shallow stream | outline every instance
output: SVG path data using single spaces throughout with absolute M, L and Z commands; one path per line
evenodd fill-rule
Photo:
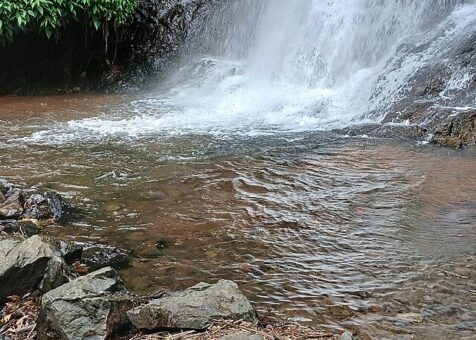
M 234 279 L 258 307 L 261 314 L 282 320 L 291 320 L 332 329 L 352 329 L 365 337 L 402 339 L 412 334 L 417 338 L 446 339 L 474 338 L 476 325 L 476 155 L 473 149 L 460 151 L 363 136 L 352 138 L 327 132 L 267 130 L 250 133 L 188 131 L 177 133 L 166 130 L 142 134 L 127 133 L 127 128 L 102 134 L 86 125 L 108 127 L 105 117 L 130 115 L 142 99 L 116 96 L 70 95 L 61 97 L 0 98 L 0 179 L 26 187 L 58 190 L 76 210 L 63 226 L 47 231 L 57 237 L 77 241 L 109 244 L 128 250 L 132 257 L 132 267 L 121 271 L 128 288 L 139 293 L 152 292 L 162 288 L 181 289 L 201 281 L 212 281 L 222 278 Z M 157 240 L 166 246 L 156 248 Z

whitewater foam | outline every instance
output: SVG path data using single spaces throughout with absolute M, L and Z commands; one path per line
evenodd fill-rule
M 379 122 L 388 108 L 404 95 L 408 80 L 419 70 L 439 62 L 458 40 L 472 32 L 476 26 L 476 1 L 413 0 L 395 1 L 357 0 L 297 0 L 243 0 L 228 3 L 210 17 L 198 36 L 190 37 L 181 66 L 154 91 L 137 100 L 111 108 L 102 116 L 60 123 L 48 128 L 43 126 L 25 140 L 31 142 L 69 142 L 79 140 L 100 140 L 106 137 L 134 138 L 151 135 L 167 137 L 186 134 L 241 135 L 255 135 L 294 131 L 327 130 L 365 122 Z M 451 80 L 440 96 L 450 96 L 454 90 L 463 88 L 473 78 L 456 67 Z

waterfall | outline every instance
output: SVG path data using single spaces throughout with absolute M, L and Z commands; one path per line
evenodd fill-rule
M 155 91 L 129 103 L 105 117 L 68 122 L 69 132 L 82 137 L 87 132 L 94 138 L 112 134 L 139 135 L 216 134 L 220 135 L 241 134 L 247 135 L 334 129 L 369 121 L 381 123 L 387 112 L 399 110 L 398 103 L 422 101 L 412 91 L 415 76 L 423 72 L 438 73 L 444 64 L 445 86 L 437 91 L 432 100 L 439 105 L 450 106 L 476 107 L 476 67 L 461 67 L 471 64 L 455 57 L 456 52 L 463 49 L 469 37 L 476 42 L 476 0 L 210 0 L 206 19 L 196 20 L 190 30 L 178 65 Z M 44 140 L 49 133 L 41 133 L 34 136 Z
M 420 69 L 442 59 L 447 51 L 455 48 L 459 38 L 476 31 L 476 2 L 460 0 L 401 0 L 395 1 L 373 0 L 236 0 L 229 1 L 213 14 L 200 32 L 189 39 L 189 47 L 185 54 L 183 71 L 174 80 L 199 74 L 197 82 L 180 96 L 195 114 L 206 114 L 209 119 L 215 115 L 222 119 L 239 117 L 251 123 L 287 124 L 313 128 L 339 127 L 359 120 L 373 112 L 373 120 L 381 119 L 389 106 L 399 98 L 411 76 Z M 203 64 L 193 64 L 199 58 Z

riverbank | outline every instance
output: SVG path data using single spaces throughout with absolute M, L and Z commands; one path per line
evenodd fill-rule
M 280 335 L 285 339 L 353 339 L 349 332 L 341 336 L 296 324 L 275 325 L 259 323 L 255 309 L 233 281 L 221 280 L 214 284 L 201 283 L 182 291 L 169 292 L 163 291 L 140 297 L 128 291 L 116 270 L 107 266 L 111 260 L 94 254 L 96 269 L 83 255 L 84 249 L 78 245 L 41 235 L 59 221 L 68 209 L 64 200 L 55 192 L 34 193 L 26 198 L 21 190 L 11 187 L 2 187 L 0 193 L 0 302 L 5 303 L 0 316 L 0 337 L 15 339 L 77 339 L 89 336 L 100 338 L 151 339 L 272 339 Z

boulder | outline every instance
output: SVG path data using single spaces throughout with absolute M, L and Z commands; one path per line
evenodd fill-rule
M 47 237 L 35 235 L 17 244 L 7 252 L 5 256 L 0 258 L 0 302 L 4 302 L 7 297 L 11 295 L 22 295 L 38 287 L 43 279 L 48 268 L 52 266 L 51 261 L 62 262 L 59 251 L 55 244 Z M 64 276 L 61 278 L 54 278 L 56 282 L 67 280 L 66 275 L 57 271 L 52 274 Z M 54 288 L 55 284 L 54 281 L 50 286 Z
M 43 295 L 37 326 L 38 339 L 105 339 L 111 337 L 130 325 L 125 312 L 134 306 L 120 278 L 114 269 L 107 267 L 71 281 Z
M 63 201 L 60 195 L 54 192 L 47 192 L 43 194 L 36 194 L 32 195 L 25 201 L 24 208 L 24 212 L 23 216 L 28 218 L 41 220 L 52 219 L 56 221 L 62 217 L 63 213 Z
M 13 248 L 21 242 L 20 240 L 11 238 L 0 238 L 0 259 L 5 257 Z
M 220 319 L 241 319 L 255 323 L 258 322 L 255 310 L 247 299 L 239 289 L 236 283 L 226 280 L 221 280 L 215 284 L 200 283 L 183 291 L 171 293 L 164 297 L 150 301 L 148 304 L 132 309 L 127 313 L 130 320 L 134 326 L 141 330 L 174 329 L 193 329 L 200 330 L 204 329 L 215 320 Z

